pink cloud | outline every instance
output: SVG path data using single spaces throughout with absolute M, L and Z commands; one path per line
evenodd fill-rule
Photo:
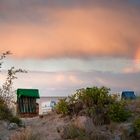
M 94 86 L 104 86 L 108 87 L 112 89 L 112 92 L 118 92 L 124 90 L 132 90 L 140 92 L 140 86 L 139 88 L 140 78 L 140 74 L 139 72 L 135 73 L 112 73 L 95 71 L 89 72 L 83 72 L 77 71 L 79 72 L 62 72 L 64 73 L 56 72 L 30 72 L 26 74 L 18 74 L 18 79 L 14 81 L 14 85 L 15 89 L 18 88 L 37 88 L 40 90 L 40 94 L 46 96 L 53 95 L 51 96 L 60 95 L 66 95 L 71 94 L 75 91 L 80 88 Z M 58 78 L 58 77 L 62 80 L 57 80 Z
M 140 47 L 139 45 L 140 43 L 140 27 L 139 29 L 140 21 L 139 16 L 140 12 L 128 6 L 124 7 L 119 6 L 109 7 L 98 6 L 93 8 L 86 7 L 72 8 L 60 8 L 46 9 L 42 7 L 38 10 L 41 14 L 43 22 L 37 24 L 17 22 L 9 24 L 1 24 L 0 29 L 0 51 L 11 50 L 16 58 L 56 58 L 67 57 L 74 58 L 72 57 L 81 58 L 99 56 L 127 57 L 133 58 L 137 55 L 137 51 Z
M 71 94 L 80 88 L 94 86 L 104 86 L 108 87 L 112 89 L 112 92 L 118 92 L 124 90 L 132 90 L 136 91 L 140 94 L 140 89 L 139 85 L 140 81 L 140 72 L 122 73 L 101 72 L 97 71 L 85 72 L 78 71 L 76 72 L 29 72 L 26 74 L 17 74 L 18 78 L 14 82 L 14 89 L 21 88 L 38 88 L 40 91 L 40 95 L 45 96 L 67 95 Z M 0 80 L 0 84 L 4 83 L 6 76 L 4 72 L 0 74 L 1 79 Z
M 129 67 L 125 67 L 123 70 L 124 73 L 135 73 L 140 72 L 140 61 L 137 57 Z

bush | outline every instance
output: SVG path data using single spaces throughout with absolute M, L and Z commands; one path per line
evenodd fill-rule
M 109 95 L 109 90 L 111 90 L 105 87 L 97 88 L 99 87 L 93 87 L 89 88 L 83 89 L 78 90 L 76 94 L 77 94 L 77 98 L 79 99 L 76 99 L 82 101 L 84 107 L 85 105 L 86 109 L 86 115 L 90 116 L 93 120 L 94 124 L 99 125 L 105 124 L 109 124 L 110 122 L 107 112 L 108 112 L 108 106 L 113 103 L 114 103 L 114 99 Z
M 96 115 L 97 114 L 104 111 L 104 110 L 101 109 L 103 108 L 107 105 L 113 102 L 113 100 L 109 94 L 109 89 L 105 87 L 97 88 L 99 87 L 93 87 L 89 88 L 89 87 L 85 89 L 81 89 L 77 90 L 77 92 L 71 96 L 70 96 L 66 99 L 61 99 L 58 104 L 57 103 L 56 110 L 57 112 L 62 114 L 65 115 L 71 114 L 72 115 L 76 114 L 77 115 L 80 111 L 84 109 L 84 107 L 88 108 L 89 114 L 91 115 L 90 111 L 93 111 L 93 107 Z M 99 112 L 99 106 L 101 110 Z
M 63 114 L 64 115 L 68 115 L 69 111 L 68 106 L 68 102 L 66 101 L 66 97 L 65 99 L 60 99 L 60 100 L 56 106 L 55 108 L 57 113 Z
M 111 96 L 108 94 L 109 92 L 111 90 L 105 87 L 97 88 L 99 87 L 90 87 L 92 88 L 87 87 L 89 88 L 77 90 L 77 93 L 76 94 L 78 99 L 82 101 L 84 105 L 88 106 L 86 107 L 91 107 L 95 105 L 99 105 L 99 104 L 104 106 L 105 105 L 110 103 L 111 101 L 112 103 L 112 99 Z
M 18 125 L 22 124 L 21 123 L 21 121 L 17 116 L 13 116 L 12 112 L 2 98 L 0 98 L 0 120 L 5 120 L 10 122 L 15 123 Z
M 19 117 L 15 116 L 11 118 L 10 121 L 11 123 L 15 123 L 19 126 L 20 126 L 22 122 L 20 118 L 19 120 Z
M 72 139 L 79 137 L 79 138 L 85 136 L 85 132 L 84 131 L 79 129 L 72 125 L 70 126 L 69 127 L 69 131 L 68 129 L 69 134 L 69 138 Z
M 109 106 L 109 109 L 108 114 L 111 120 L 115 122 L 123 122 L 127 120 L 131 115 L 131 112 L 125 109 L 125 106 L 123 102 L 116 102 L 112 104 Z
M 139 118 L 135 120 L 134 123 L 134 127 L 137 133 L 138 131 L 140 134 L 140 118 Z
M 8 107 L 7 105 L 1 97 L 0 99 L 0 120 L 9 120 L 13 117 L 12 113 Z
M 86 114 L 91 117 L 94 117 L 95 115 L 95 108 L 93 107 L 88 108 L 86 110 Z
M 60 100 L 56 107 L 57 112 L 62 114 L 65 115 L 79 115 L 77 114 L 87 115 L 93 119 L 94 124 L 101 124 L 99 125 L 105 124 L 109 124 L 111 120 L 115 122 L 123 122 L 127 120 L 131 115 L 131 112 L 126 110 L 124 102 L 120 101 L 116 101 L 116 98 L 115 98 L 110 95 L 109 94 L 110 89 L 103 87 L 97 88 L 99 87 L 90 87 L 92 88 L 87 87 L 89 88 L 84 88 L 77 90 L 77 92 L 71 96 L 70 96 L 66 99 Z

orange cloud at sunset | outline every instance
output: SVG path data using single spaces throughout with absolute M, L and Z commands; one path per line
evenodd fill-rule
M 99 56 L 127 57 L 131 58 L 135 58 L 136 54 L 138 59 L 140 59 L 140 51 L 138 51 L 140 47 L 140 28 L 138 28 L 140 24 L 140 19 L 137 18 L 138 14 L 138 11 L 129 7 L 113 7 L 108 8 L 104 7 L 97 7 L 91 8 L 84 7 L 70 8 L 63 8 L 43 9 L 38 9 L 42 16 L 42 22 L 34 23 L 35 22 L 29 23 L 16 22 L 7 23 L 5 24 L 1 23 L 0 30 L 0 52 L 4 51 L 9 50 L 14 54 L 14 57 L 23 58 L 53 58 L 70 57 L 83 58 Z M 130 11 L 130 14 L 127 13 Z
M 126 73 L 130 73 L 139 72 L 140 70 L 140 49 L 139 47 L 136 51 L 134 59 L 134 64 L 130 67 L 124 69 L 125 74 Z
M 138 60 L 140 59 L 140 47 L 136 50 L 135 59 Z

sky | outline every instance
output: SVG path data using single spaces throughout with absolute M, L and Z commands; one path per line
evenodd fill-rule
M 1 84 L 5 78 L 5 72 L 2 72 L 13 66 L 27 70 L 28 74 L 18 74 L 18 78 L 14 83 L 14 88 L 39 88 L 41 96 L 66 96 L 72 93 L 77 89 L 89 86 L 106 86 L 111 88 L 112 92 L 120 92 L 123 90 L 133 90 L 140 93 L 140 85 L 139 87 L 140 79 L 140 0 L 62 0 L 0 0 L 0 53 L 7 51 L 7 50 L 12 52 L 11 56 L 7 57 L 3 64 L 1 75 Z

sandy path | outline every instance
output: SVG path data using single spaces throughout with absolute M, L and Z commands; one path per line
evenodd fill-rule
M 38 135 L 40 138 L 40 140 L 63 140 L 60 136 L 58 132 L 57 131 L 57 127 L 59 127 L 59 126 L 67 124 L 69 122 L 69 118 L 64 118 L 60 117 L 60 115 L 53 113 L 51 113 L 47 115 L 42 118 L 39 118 L 39 117 L 22 119 L 25 124 L 26 127 L 24 128 L 19 128 L 15 130 L 8 130 L 7 127 L 6 122 L 2 121 L 0 121 L 0 140 L 9 140 L 9 138 L 10 136 L 27 130 L 27 131 L 30 130 L 34 133 Z
M 67 123 L 67 120 L 63 119 L 65 118 L 60 118 L 60 116 L 55 114 L 49 114 L 51 115 L 47 115 L 42 118 L 37 118 L 39 117 L 28 119 L 24 119 L 25 124 L 27 128 L 29 128 L 34 132 L 39 133 L 41 137 L 41 140 L 62 140 L 62 139 L 58 133 L 57 131 L 57 127 L 66 123 Z

